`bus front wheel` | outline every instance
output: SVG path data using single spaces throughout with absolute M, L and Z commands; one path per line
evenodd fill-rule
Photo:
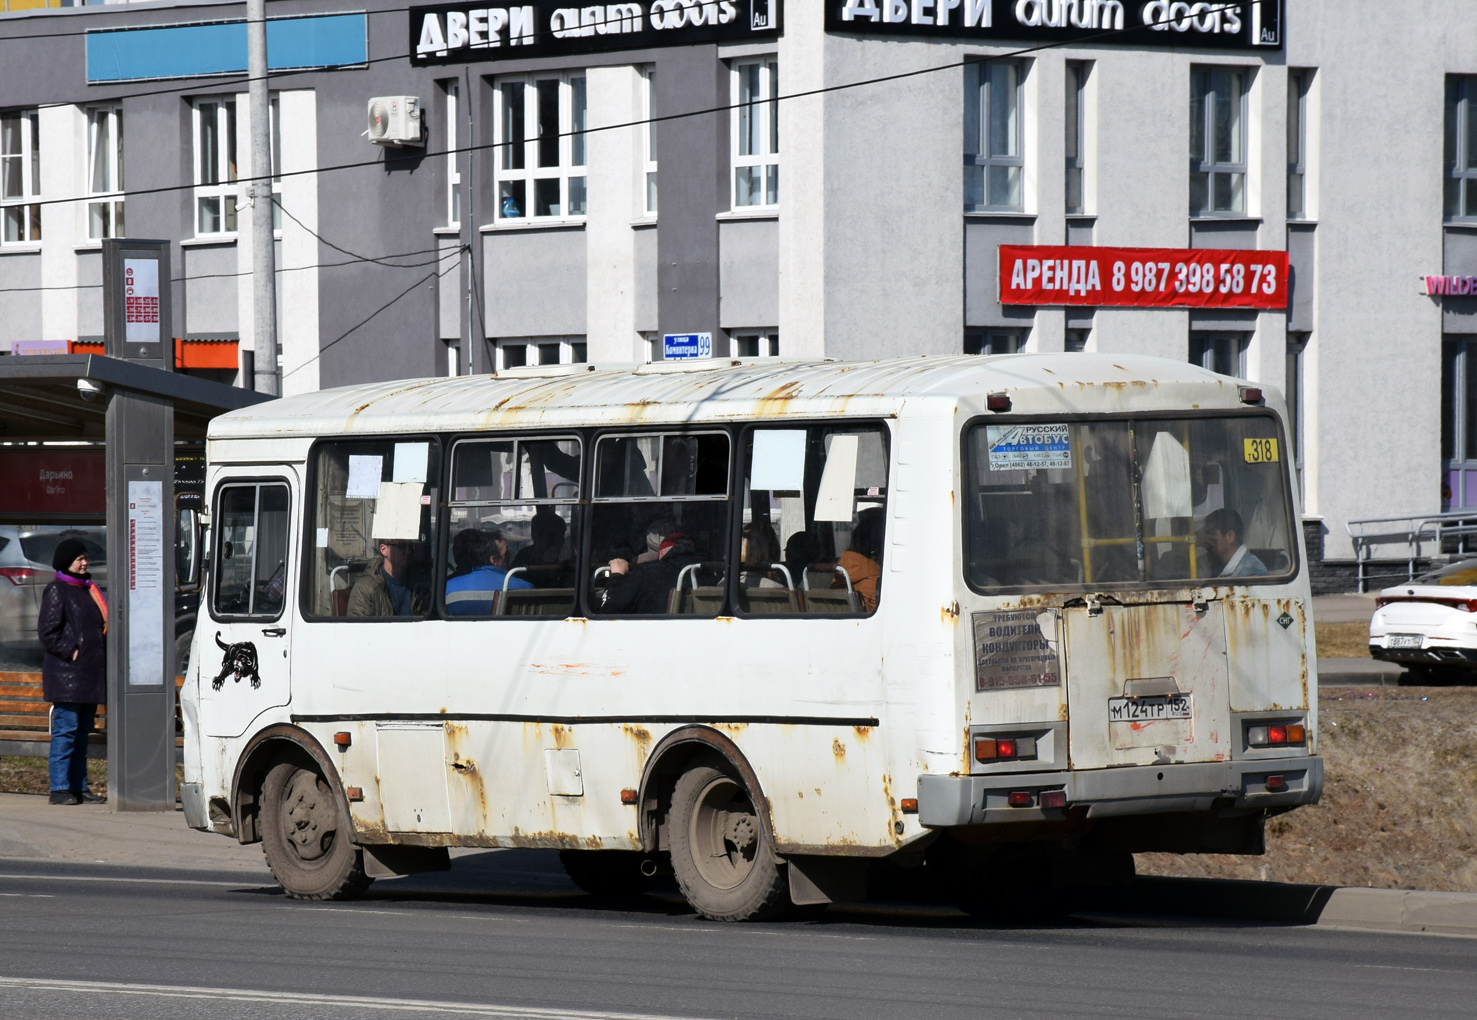
M 289 897 L 313 900 L 348 899 L 361 895 L 373 881 L 365 873 L 362 850 L 353 843 L 346 806 L 316 769 L 293 762 L 281 762 L 267 773 L 262 792 L 262 843 L 269 868 Z
M 787 879 L 765 834 L 749 791 L 726 762 L 697 764 L 682 775 L 674 787 L 671 807 L 669 837 L 673 872 L 685 897 L 697 913 L 712 920 L 760 920 L 780 914 L 789 904 Z

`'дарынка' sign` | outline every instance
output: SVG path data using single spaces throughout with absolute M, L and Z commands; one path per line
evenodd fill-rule
M 984 42 L 998 40 L 1101 43 L 1149 48 L 1244 49 L 1282 48 L 1283 0 L 1198 0 L 944 0 L 825 0 L 826 31 L 880 37 L 922 36 Z
M 1090 246 L 1004 246 L 999 246 L 999 291 L 1001 304 L 1040 306 L 1073 305 L 1092 306 L 1230 308 L 1276 310 L 1288 307 L 1288 259 L 1286 251 L 1190 249 L 1117 248 Z
M 460 63 L 770 38 L 780 35 L 782 0 L 641 0 L 637 2 L 581 4 L 557 0 L 520 3 L 464 3 L 410 8 L 409 36 L 412 65 Z

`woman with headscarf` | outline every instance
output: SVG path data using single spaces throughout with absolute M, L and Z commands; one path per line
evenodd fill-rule
M 57 545 L 52 562 L 57 575 L 42 594 L 37 630 L 46 655 L 43 664 L 43 697 L 53 705 L 50 753 L 50 803 L 57 806 L 104 802 L 106 798 L 87 789 L 87 747 L 98 704 L 106 700 L 106 655 L 107 603 L 88 573 L 87 547 L 79 539 L 66 538 Z

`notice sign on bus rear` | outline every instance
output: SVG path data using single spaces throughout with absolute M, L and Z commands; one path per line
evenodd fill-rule
M 1055 686 L 1060 686 L 1061 669 L 1058 634 L 1059 617 L 1056 610 L 1021 610 L 1017 611 L 977 612 L 972 615 L 976 662 L 976 687 L 977 691 Z
M 1000 426 L 987 426 L 988 462 L 990 471 L 1060 469 L 1068 469 L 1072 467 L 1068 425 L 1064 424 L 1031 424 Z

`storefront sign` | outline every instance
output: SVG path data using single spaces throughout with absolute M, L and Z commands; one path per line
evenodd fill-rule
M 1280 310 L 1288 306 L 1288 257 L 1285 251 L 1188 249 L 1116 248 L 1085 246 L 1001 246 L 999 250 L 999 291 L 1001 304 L 1042 306 L 1073 305 L 1089 306 L 1229 308 Z
M 780 35 L 782 0 L 643 0 L 634 3 L 571 4 L 564 0 L 539 0 L 529 3 L 477 3 L 411 7 L 409 18 L 411 64 L 416 65 L 474 62 L 768 38 Z
M 105 514 L 106 508 L 104 450 L 100 447 L 9 447 L 0 456 L 0 513 L 36 517 L 49 514 L 76 516 Z
M 826 0 L 826 31 L 874 36 L 922 36 L 981 42 L 1012 40 L 1061 42 L 1082 41 L 1152 48 L 1281 49 L 1284 0 L 1245 0 L 1241 3 L 1146 0 Z
M 17 356 L 66 354 L 71 353 L 69 340 L 17 340 L 11 342 L 11 354 Z
M 1425 276 L 1419 278 L 1424 288 L 1422 293 L 1429 296 L 1477 296 L 1477 277 L 1457 276 Z

